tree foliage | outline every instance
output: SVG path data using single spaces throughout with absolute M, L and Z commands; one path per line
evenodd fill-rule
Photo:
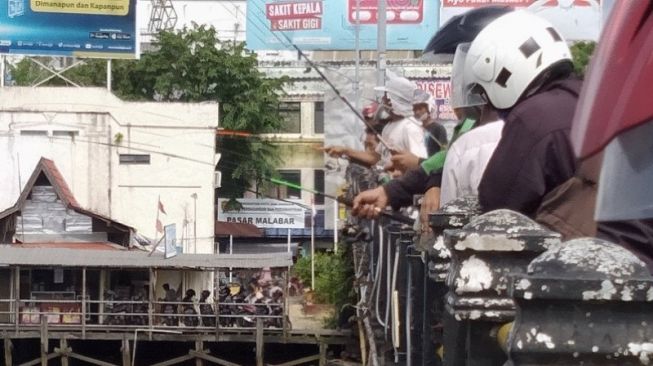
M 305 286 L 310 286 L 314 290 L 317 301 L 330 304 L 338 305 L 342 305 L 350 300 L 353 289 L 353 265 L 344 245 L 340 245 L 338 252 L 315 252 L 315 286 L 313 287 L 311 283 L 311 258 L 307 256 L 299 258 L 293 269 L 296 276 L 300 278 Z
M 106 60 L 85 60 L 83 65 L 75 67 L 63 72 L 64 76 L 81 86 L 106 86 Z M 14 81 L 17 86 L 30 86 L 49 77 L 51 73 L 28 58 L 24 58 L 14 65 L 9 65 L 10 72 Z M 49 86 L 73 86 L 59 77 L 53 77 L 43 84 Z M 33 57 L 32 59 L 37 61 L 47 66 L 51 66 L 52 59 L 48 57 Z
M 596 42 L 578 42 L 571 46 L 572 57 L 574 64 L 574 70 L 579 77 L 584 77 L 585 72 L 596 46 Z
M 142 54 L 140 60 L 114 60 L 112 64 L 113 90 L 121 99 L 190 102 L 218 101 L 220 105 L 220 127 L 229 130 L 245 131 L 251 133 L 251 137 L 221 137 L 218 143 L 218 152 L 222 154 L 218 167 L 223 173 L 223 186 L 220 191 L 221 196 L 240 197 L 253 181 L 262 184 L 263 178 L 275 175 L 279 160 L 275 146 L 256 135 L 277 131 L 283 122 L 278 112 L 279 96 L 286 79 L 268 79 L 258 70 L 256 55 L 245 49 L 244 43 L 223 42 L 218 39 L 216 30 L 212 27 L 193 25 L 193 27 L 175 31 L 165 31 L 158 34 L 153 44 L 153 50 Z M 82 86 L 106 86 L 106 60 L 89 60 L 83 65 L 66 71 L 64 75 Z M 24 59 L 11 70 L 17 85 L 31 85 L 36 78 L 42 77 L 46 72 L 28 59 Z M 54 78 L 44 85 L 67 85 L 62 79 Z

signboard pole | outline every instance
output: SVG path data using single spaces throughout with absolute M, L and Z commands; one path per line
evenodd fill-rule
M 106 80 L 107 88 L 107 89 L 110 93 L 112 90 L 112 61 L 113 60 L 109 59 L 107 61 L 107 70 L 106 75 L 107 81 Z
M 315 241 L 314 230 L 315 210 L 314 205 L 312 205 L 311 220 L 311 287 L 314 292 L 315 290 Z
M 334 200 L 334 248 L 337 253 L 338 249 L 338 224 L 339 206 L 339 202 L 336 200 Z
M 232 255 L 233 253 L 233 235 L 230 235 L 229 248 L 229 254 Z M 233 280 L 233 274 L 232 267 L 230 267 L 229 270 L 229 282 L 231 283 Z
M 291 251 L 291 228 L 287 229 L 287 252 L 290 253 Z
M 0 88 L 4 88 L 5 84 L 5 55 L 0 55 Z

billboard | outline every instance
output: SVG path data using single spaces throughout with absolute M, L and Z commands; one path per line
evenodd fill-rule
M 0 0 L 0 53 L 30 55 L 90 57 L 99 58 L 137 58 L 139 53 L 136 23 L 136 0 Z
M 356 2 L 360 3 L 359 19 L 360 17 L 359 47 L 363 50 L 376 50 L 377 43 L 378 0 L 247 0 L 247 47 L 253 50 L 276 50 L 293 49 L 286 37 L 303 50 L 353 50 L 355 46 L 356 13 Z M 387 36 L 387 50 L 422 50 L 438 27 L 439 2 L 434 0 L 386 0 Z
M 240 209 L 227 209 L 227 203 L 229 199 L 218 198 L 218 220 L 227 222 L 244 223 L 255 225 L 259 228 L 292 229 L 305 229 L 305 223 L 304 217 L 305 213 L 304 205 L 301 200 L 286 199 L 282 201 L 274 199 L 255 199 L 241 198 L 237 199 L 241 206 Z
M 511 6 L 517 9 L 526 9 L 550 21 L 567 41 L 590 40 L 597 41 L 601 32 L 603 7 L 608 8 L 606 0 L 440 0 L 442 7 L 440 11 L 440 24 L 444 24 L 452 17 L 472 9 L 489 5 L 504 5 Z
M 422 79 L 414 80 L 418 87 L 432 95 L 435 101 L 436 107 L 435 112 L 435 119 L 438 121 L 453 121 L 458 120 L 454 114 L 450 104 L 451 90 L 451 81 L 449 77 L 438 77 L 436 78 Z

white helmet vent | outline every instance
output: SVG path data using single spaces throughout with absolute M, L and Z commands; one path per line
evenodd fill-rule
M 536 52 L 541 49 L 541 48 L 537 42 L 531 37 L 523 43 L 519 48 L 519 49 L 526 58 L 528 58 Z
M 507 84 L 508 79 L 512 76 L 512 73 L 508 70 L 506 68 L 502 68 L 501 72 L 500 72 L 495 81 L 497 84 L 505 88 Z
M 553 38 L 555 42 L 561 42 L 563 41 L 561 36 L 559 34 L 555 29 L 551 27 L 547 27 L 546 30 L 550 33 Z

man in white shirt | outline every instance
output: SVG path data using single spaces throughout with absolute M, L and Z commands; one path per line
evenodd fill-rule
M 427 151 L 424 142 L 424 132 L 420 122 L 413 117 L 413 107 L 412 102 L 418 87 L 407 79 L 388 72 L 388 78 L 385 87 L 379 87 L 374 90 L 385 92 L 383 104 L 379 105 L 374 120 L 388 121 L 381 132 L 382 143 L 378 144 L 374 151 L 353 150 L 342 146 L 331 146 L 324 149 L 327 154 L 335 157 L 346 156 L 369 165 L 389 166 L 391 154 L 397 152 L 409 152 L 418 157 L 427 158 Z
M 424 129 L 422 127 L 422 123 L 413 117 L 413 102 L 415 95 L 419 90 L 415 84 L 407 79 L 389 72 L 385 87 L 376 87 L 375 90 L 384 92 L 384 102 L 380 107 L 381 113 L 385 112 L 389 114 L 390 120 L 387 125 L 383 128 L 382 135 L 382 139 L 386 142 L 388 146 L 378 145 L 376 151 L 381 157 L 380 161 L 383 166 L 391 166 L 390 158 L 393 153 L 405 152 L 409 152 L 419 158 L 426 158 L 427 154 Z
M 443 205 L 459 197 L 470 195 L 478 195 L 478 187 L 486 167 L 501 137 L 504 121 L 498 120 L 475 128 L 459 137 L 452 145 L 447 153 L 446 159 L 444 164 L 440 197 L 440 204 Z

